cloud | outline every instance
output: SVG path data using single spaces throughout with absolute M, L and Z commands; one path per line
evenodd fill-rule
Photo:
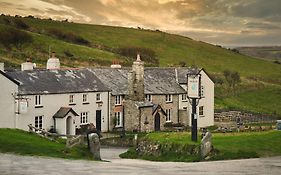
M 139 26 L 145 28 L 158 29 L 188 36 L 195 39 L 218 44 L 225 45 L 237 44 L 240 40 L 241 44 L 247 43 L 258 44 L 257 41 L 268 44 L 272 43 L 274 44 L 278 43 L 276 38 L 280 37 L 279 31 L 281 27 L 281 0 L 231 0 L 138 0 L 46 0 L 0 0 L 0 10 L 6 13 L 24 15 L 33 14 L 41 17 L 64 18 L 77 22 L 120 26 L 135 27 Z M 267 40 L 266 36 L 269 36 Z

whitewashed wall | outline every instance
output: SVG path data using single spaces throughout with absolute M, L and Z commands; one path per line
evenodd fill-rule
M 96 92 L 91 92 L 89 93 L 72 93 L 74 96 L 74 103 L 77 105 L 69 105 L 69 94 L 53 94 L 41 95 L 41 100 L 42 108 L 35 108 L 35 95 L 29 95 L 24 97 L 28 98 L 28 112 L 24 114 L 20 113 L 18 124 L 19 122 L 18 128 L 26 130 L 28 129 L 27 125 L 31 123 L 34 127 L 35 121 L 35 116 L 43 115 L 43 128 L 48 130 L 54 125 L 54 121 L 53 116 L 61 107 L 71 107 L 78 115 L 75 119 L 76 128 L 80 126 L 80 118 L 81 112 L 88 112 L 88 123 L 92 123 L 96 124 L 96 110 L 101 110 L 101 117 L 102 119 L 101 124 L 101 128 L 103 132 L 109 131 L 108 130 L 108 92 L 100 92 L 101 96 L 102 105 L 98 105 L 96 102 Z M 88 94 L 88 100 L 89 104 L 83 104 L 82 97 L 83 99 L 83 94 Z
M 204 98 L 200 99 L 199 103 L 197 107 L 197 114 L 199 114 L 199 106 L 204 106 L 204 115 L 202 116 L 198 116 L 198 121 L 197 119 L 198 125 L 198 127 L 205 127 L 214 125 L 214 84 L 212 81 L 204 71 L 201 71 L 201 85 L 204 86 Z M 192 107 L 188 100 L 186 101 L 182 101 L 181 99 L 181 95 L 179 95 L 179 109 L 183 109 L 186 107 L 187 107 L 186 111 L 187 111 L 189 118 L 189 122 L 191 125 L 191 117 Z M 186 90 L 187 90 L 187 85 L 181 84 L 181 87 Z
M 13 82 L 1 74 L 0 75 L 0 127 L 3 128 L 15 128 L 17 124 L 16 122 L 15 105 L 16 107 L 15 102 L 13 94 L 16 94 L 18 90 L 18 86 Z

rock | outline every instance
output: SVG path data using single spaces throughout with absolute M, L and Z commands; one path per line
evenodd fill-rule
M 96 160 L 101 160 L 100 153 L 100 142 L 99 137 L 97 133 L 93 133 L 89 134 L 89 144 L 90 152 L 93 154 L 93 158 Z

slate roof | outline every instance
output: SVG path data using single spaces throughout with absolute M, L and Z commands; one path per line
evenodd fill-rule
M 175 69 L 173 68 L 160 68 L 156 67 L 158 68 L 145 68 L 144 78 L 145 94 L 154 94 L 152 95 L 161 94 L 181 94 L 186 93 L 179 85 L 176 81 L 175 74 Z M 118 69 L 110 68 L 93 68 L 89 70 L 91 70 L 102 82 L 104 84 L 110 89 L 112 90 L 112 94 L 115 95 L 123 95 L 127 94 L 128 90 L 128 73 L 130 69 L 131 68 L 122 68 Z
M 68 107 L 61 107 L 56 113 L 53 117 L 54 118 L 63 118 L 70 112 L 72 112 L 75 116 L 79 116 L 72 108 Z
M 99 92 L 110 91 L 96 76 L 87 69 L 71 70 L 63 70 L 40 70 L 24 71 L 6 72 L 7 75 L 15 80 L 20 83 L 19 88 L 19 94 L 25 95 L 38 94 L 66 93 L 79 92 Z
M 139 108 L 148 107 L 152 107 L 154 104 L 152 102 L 146 101 L 138 101 L 140 102 L 136 102 L 135 105 Z
M 145 88 L 145 94 L 181 94 L 186 93 L 182 87 L 177 83 L 176 78 L 175 72 L 175 68 L 145 68 L 144 80 Z
M 102 83 L 110 89 L 111 89 L 111 93 L 114 95 L 123 95 L 127 94 L 128 84 L 128 79 L 127 81 L 128 75 L 128 73 L 129 69 L 123 69 L 125 68 L 120 69 L 108 68 L 93 68 L 88 70 L 92 72 L 92 73 L 100 79 Z

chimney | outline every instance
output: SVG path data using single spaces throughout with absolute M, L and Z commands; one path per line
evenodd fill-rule
M 52 52 L 51 56 L 52 57 L 48 59 L 47 63 L 47 67 L 45 68 L 50 69 L 60 69 L 60 62 L 58 58 L 56 58 L 55 53 L 56 52 Z
M 4 63 L 0 63 L 0 71 L 4 72 Z
M 134 61 L 132 67 L 132 71 L 130 71 L 128 76 L 129 92 L 129 98 L 136 101 L 144 101 L 145 98 L 144 93 L 144 63 L 140 58 L 140 54 L 138 54 L 137 57 L 136 61 Z
M 34 65 L 31 60 L 31 58 L 27 58 L 25 63 L 22 63 L 21 65 L 21 69 L 22 71 L 29 70 L 33 70 L 34 66 Z
M 121 68 L 122 68 L 122 67 L 119 63 L 118 61 L 114 61 L 113 59 L 112 65 L 109 67 L 114 68 L 118 68 L 116 69 Z

